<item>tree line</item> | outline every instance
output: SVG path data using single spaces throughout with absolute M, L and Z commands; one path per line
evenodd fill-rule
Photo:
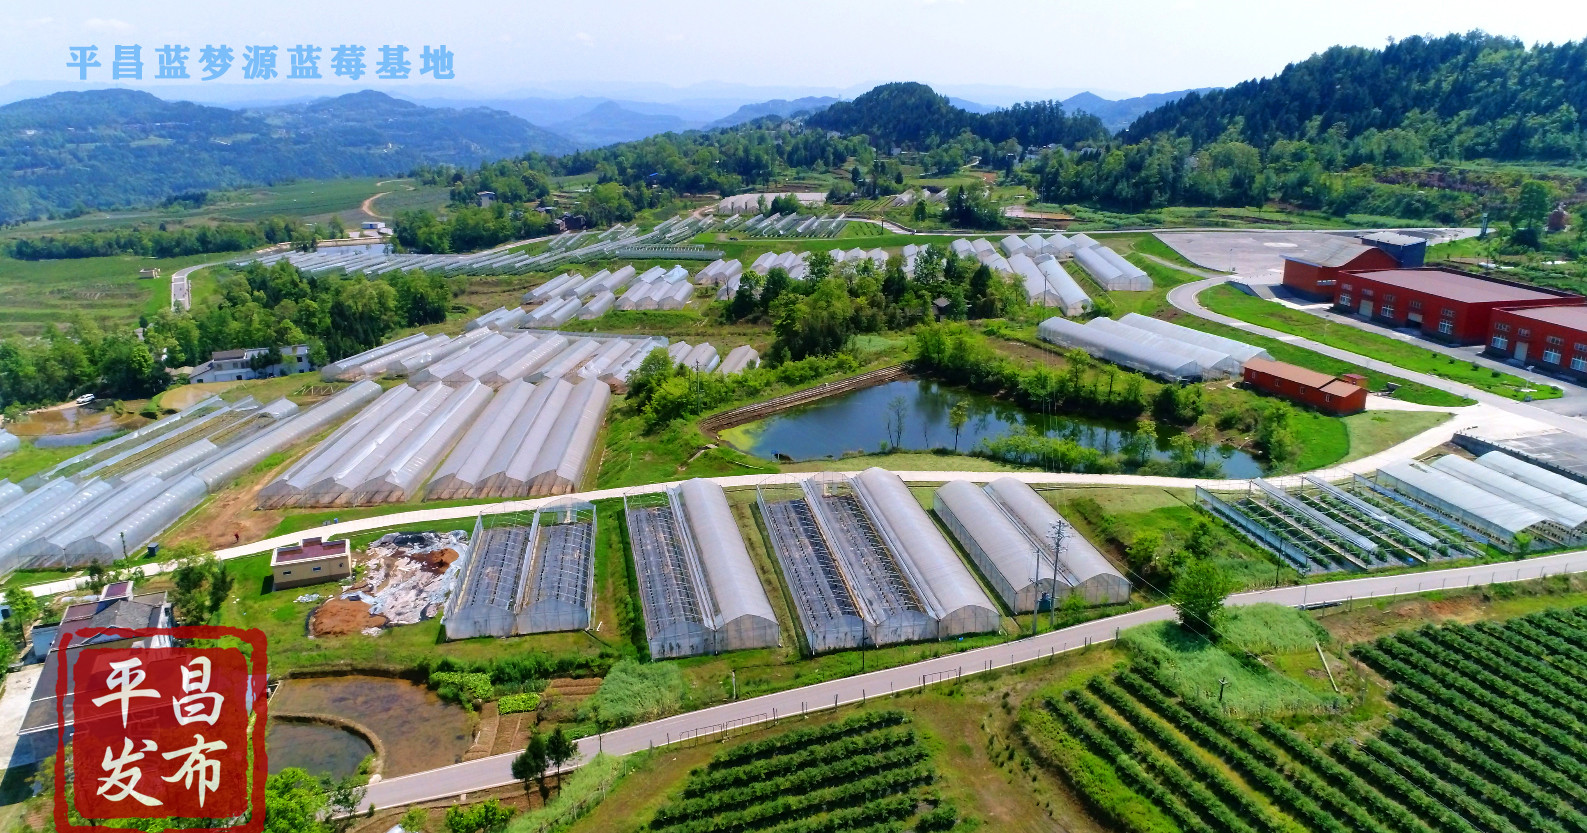
M 270 244 L 308 240 L 314 233 L 300 220 L 277 216 L 249 224 L 228 222 L 196 226 L 172 225 L 162 222 L 154 227 L 140 225 L 119 229 L 19 238 L 5 245 L 5 254 L 19 260 L 70 259 L 126 255 L 166 258 L 208 253 L 242 251 Z M 340 227 L 340 219 L 334 219 L 333 226 Z

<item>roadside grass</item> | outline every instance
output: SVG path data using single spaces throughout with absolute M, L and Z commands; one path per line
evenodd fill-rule
M 1453 418 L 1453 414 L 1437 412 L 1415 411 L 1370 411 L 1344 417 L 1344 423 L 1349 435 L 1349 452 L 1340 462 L 1346 462 L 1362 458 L 1391 448 Z
M 1556 387 L 1533 388 L 1533 384 L 1518 377 L 1482 367 L 1396 339 L 1330 321 L 1262 299 L 1249 296 L 1230 286 L 1214 286 L 1201 293 L 1199 299 L 1209 310 L 1254 324 L 1349 350 L 1411 370 L 1441 377 L 1512 399 L 1552 399 L 1562 395 Z
M 1175 323 L 1198 330 L 1242 341 L 1264 349 L 1277 360 L 1336 376 L 1348 373 L 1358 373 L 1366 377 L 1369 390 L 1384 391 L 1390 383 L 1398 385 L 1392 398 L 1423 405 L 1447 407 L 1459 407 L 1475 404 L 1473 400 L 1449 392 L 1380 372 L 1362 368 L 1349 362 L 1324 355 L 1279 339 L 1256 334 L 1234 327 L 1209 321 L 1185 314 L 1177 314 L 1170 319 Z
M 692 424 L 675 424 L 654 434 L 645 434 L 645 421 L 625 404 L 611 414 L 597 471 L 597 489 L 662 482 L 692 478 L 777 472 L 779 466 L 746 455 L 724 444 L 709 449 L 710 441 Z
M 29 439 L 23 438 L 19 449 L 11 454 L 0 459 L 0 480 L 8 480 L 17 483 L 87 450 L 91 446 L 38 447 Z
M 75 259 L 28 261 L 0 258 L 0 335 L 35 335 L 70 321 L 78 314 L 105 327 L 132 327 L 140 315 L 148 315 L 169 306 L 169 274 L 180 268 L 220 258 L 224 254 L 207 254 L 175 258 L 150 258 L 128 255 Z M 155 279 L 139 279 L 138 271 L 147 268 L 160 268 L 162 275 Z
M 1342 461 L 1351 451 L 1350 436 L 1344 420 L 1312 410 L 1297 408 L 1294 413 L 1291 429 L 1298 442 L 1300 453 L 1290 465 L 1272 473 L 1283 473 L 1289 471 L 1307 471 L 1321 468 Z

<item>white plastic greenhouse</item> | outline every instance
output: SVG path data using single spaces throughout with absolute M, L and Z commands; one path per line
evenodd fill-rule
M 1232 357 L 1241 364 L 1253 358 L 1272 359 L 1271 355 L 1262 348 L 1233 339 L 1204 332 L 1166 321 L 1131 312 L 1119 318 L 1119 322 L 1140 330 L 1144 330 L 1185 343 L 1221 352 Z
M 935 512 L 963 547 L 996 593 L 1014 613 L 1025 613 L 1046 607 L 1068 589 L 1066 584 L 1055 594 L 1053 559 L 1024 530 L 1004 513 L 982 488 L 968 481 L 953 481 L 936 490 L 934 501 Z
M 1042 340 L 1061 346 L 1083 349 L 1093 356 L 1124 367 L 1171 381 L 1184 381 L 1200 379 L 1201 369 L 1194 358 L 1178 350 L 1151 348 L 1115 334 L 1057 317 L 1044 320 L 1038 327 L 1038 335 Z
M 1242 362 L 1223 352 L 1180 341 L 1145 330 L 1138 329 L 1111 319 L 1098 317 L 1087 322 L 1086 327 L 1108 333 L 1154 351 L 1165 351 L 1190 357 L 1196 364 L 1199 377 L 1204 379 L 1225 378 L 1240 375 Z
M 747 345 L 740 345 L 729 352 L 720 365 L 716 368 L 716 372 L 726 375 L 731 375 L 743 372 L 744 370 L 758 366 L 760 361 L 759 354 L 752 348 Z
M 1527 483 L 1506 473 L 1454 455 L 1447 455 L 1432 462 L 1431 468 L 1537 513 L 1559 528 L 1559 534 L 1548 536 L 1567 544 L 1579 544 L 1587 533 L 1587 507 L 1562 496 Z
M 12 434 L 0 428 L 0 459 L 20 449 L 21 442 L 19 438 Z
M 1058 512 L 1025 482 L 1006 476 L 993 481 L 985 487 L 986 494 L 1041 547 L 1049 560 L 1056 556 L 1059 568 L 1059 584 L 1068 586 L 1068 592 L 1076 593 L 1092 604 L 1122 603 L 1129 600 L 1130 583 L 1105 556 L 1070 524 L 1064 521 Z M 1054 549 L 1054 528 L 1061 524 L 1060 548 Z
M 678 363 L 700 372 L 709 372 L 715 369 L 721 363 L 721 359 L 715 347 L 708 342 L 702 342 L 691 349 Z
M 1465 529 L 1506 550 L 1515 550 L 1516 535 L 1523 534 L 1533 536 L 1532 547 L 1549 540 L 1563 545 L 1565 532 L 1556 524 L 1535 511 L 1415 461 L 1401 461 L 1381 466 L 1374 479 L 1414 503 L 1423 505 L 1455 521 Z

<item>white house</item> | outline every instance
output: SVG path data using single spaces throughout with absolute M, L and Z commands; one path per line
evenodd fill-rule
M 272 378 L 291 374 L 307 372 L 313 369 L 309 356 L 308 345 L 299 344 L 280 348 L 282 362 L 256 370 L 251 365 L 253 359 L 269 352 L 268 348 L 248 348 L 215 352 L 210 361 L 197 365 L 188 376 L 191 383 L 249 380 L 263 378 Z

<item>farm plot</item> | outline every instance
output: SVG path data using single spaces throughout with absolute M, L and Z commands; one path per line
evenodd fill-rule
M 708 831 L 799 833 L 848 830 L 880 831 L 906 829 L 905 823 L 917 815 L 935 777 L 928 751 L 904 713 L 897 711 L 864 712 L 836 723 L 795 731 L 728 749 L 691 775 L 677 796 L 658 810 L 647 829 L 672 833 L 701 833 Z M 927 809 L 925 817 L 940 812 Z
M 1022 720 L 1026 741 L 1041 763 L 1061 774 L 1101 822 L 1126 831 L 1271 831 L 1453 833 L 1587 830 L 1587 662 L 1587 611 L 1553 610 L 1507 622 L 1445 626 L 1398 634 L 1355 649 L 1354 655 L 1393 685 L 1388 698 L 1398 709 L 1381 729 L 1349 732 L 1346 738 L 1319 743 L 1273 717 L 1235 718 L 1220 708 L 1215 696 L 1186 696 L 1152 663 L 1138 663 L 1110 678 L 1097 676 L 1082 687 L 1027 702 Z
M 1197 488 L 1197 502 L 1305 574 L 1421 565 L 1454 557 L 1477 556 L 1481 551 L 1457 521 L 1374 482 L 1358 476 L 1348 483 L 1338 485 L 1307 475 L 1299 486 L 1286 489 L 1260 479 L 1253 481 L 1243 495 L 1217 494 Z

